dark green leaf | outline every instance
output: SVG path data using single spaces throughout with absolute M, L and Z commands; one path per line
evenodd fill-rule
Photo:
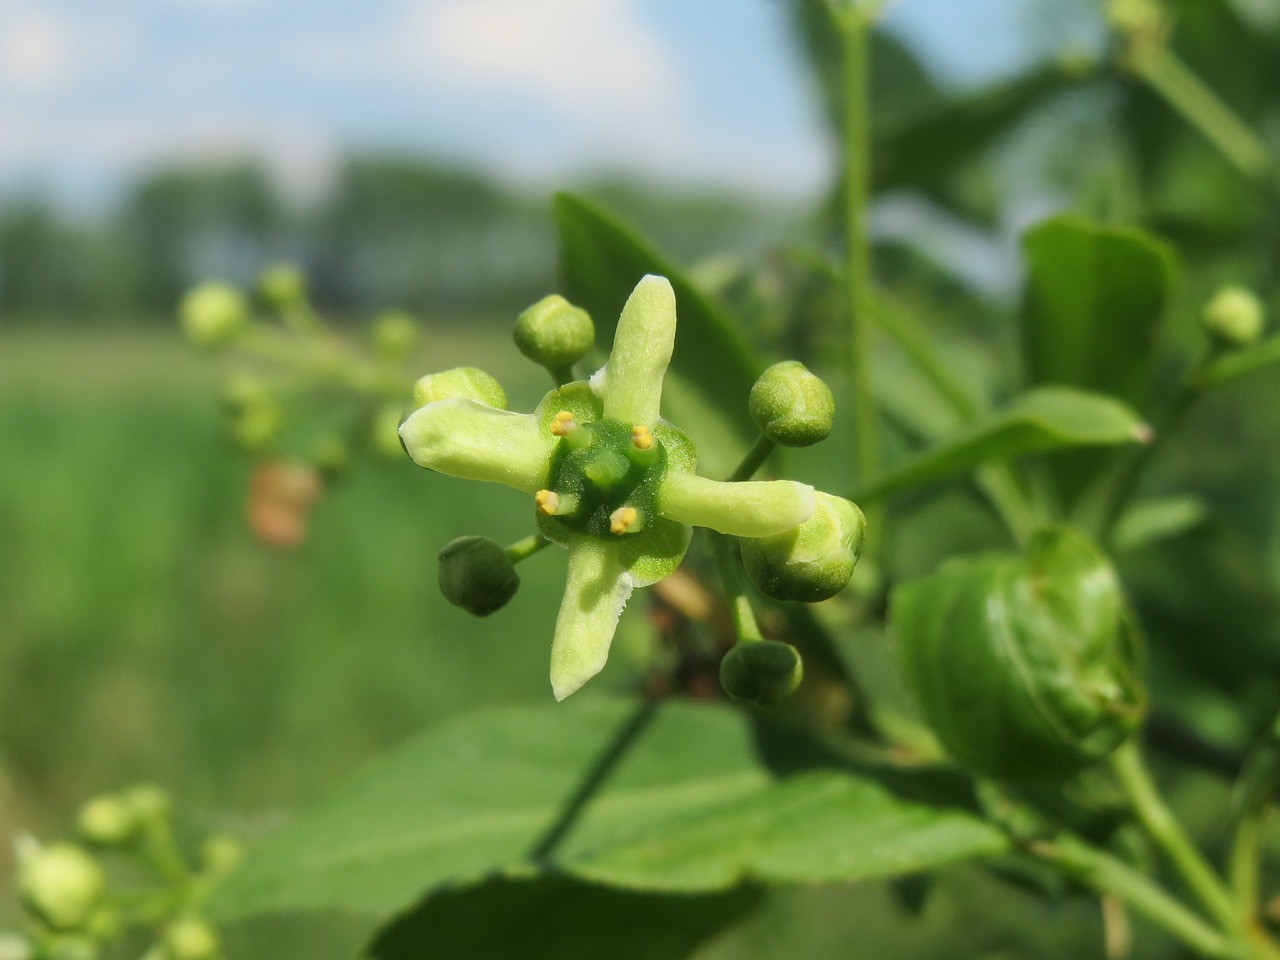
M 1182 496 L 1156 499 L 1137 502 L 1127 509 L 1119 519 L 1112 535 L 1112 542 L 1116 551 L 1134 550 L 1153 543 L 1183 534 L 1205 522 L 1209 516 L 1209 507 L 1197 497 Z
M 1125 405 L 1113 399 L 1066 388 L 1044 387 L 1026 392 L 1006 408 L 930 448 L 852 494 L 855 501 L 887 496 L 914 487 L 960 474 L 985 462 L 1071 447 L 1124 444 L 1149 440 L 1149 428 Z
M 1030 383 L 1068 385 L 1113 395 L 1133 405 L 1140 405 L 1146 396 L 1157 330 L 1173 280 L 1174 260 L 1165 246 L 1138 230 L 1097 225 L 1070 215 L 1052 218 L 1029 232 L 1024 241 L 1028 264 L 1027 290 L 1022 319 L 1026 368 Z
M 729 472 L 758 433 L 747 412 L 747 394 L 763 367 L 740 332 L 741 326 L 727 311 L 697 288 L 682 271 L 636 232 L 600 207 L 582 198 L 562 193 L 555 196 L 554 212 L 560 239 L 563 295 L 592 314 L 601 343 L 610 339 L 623 305 L 637 282 L 646 274 L 666 275 L 676 291 L 678 322 L 675 350 L 669 374 L 673 382 L 664 399 L 664 413 L 692 436 L 711 473 Z
M 844 880 L 914 871 L 1003 849 L 1003 836 L 963 808 L 964 797 L 921 775 L 856 769 L 824 755 L 822 772 L 779 773 L 775 754 L 795 765 L 806 755 L 793 736 L 769 755 L 746 713 L 723 707 L 670 703 L 657 710 L 617 767 L 541 863 L 549 869 L 652 890 L 711 892 L 746 881 Z M 211 910 L 222 919 L 275 911 L 339 909 L 383 915 L 404 909 L 434 888 L 469 884 L 502 871 L 529 870 L 530 857 L 557 824 L 564 806 L 636 706 L 628 702 L 581 699 L 569 703 L 492 711 L 460 719 L 408 744 L 257 847 L 215 899 Z
M 368 954 L 378 960 L 594 960 L 607 956 L 612 960 L 682 960 L 710 936 L 738 921 L 758 904 L 761 894 L 757 888 L 739 888 L 716 894 L 697 896 L 629 892 L 592 885 L 572 878 L 550 875 L 534 878 L 492 878 L 475 887 L 441 890 L 381 931 Z
M 1280 362 L 1280 336 L 1276 336 L 1244 349 L 1226 355 L 1213 362 L 1200 375 L 1196 383 L 1202 388 L 1216 387 Z

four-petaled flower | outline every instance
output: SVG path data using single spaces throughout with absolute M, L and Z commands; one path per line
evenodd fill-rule
M 544 536 L 568 549 L 566 588 L 554 631 L 550 677 L 556 700 L 564 699 L 602 669 L 622 610 L 634 587 L 655 583 L 676 570 L 687 550 L 693 524 L 740 537 L 767 537 L 796 527 L 814 512 L 814 489 L 794 481 L 719 482 L 695 474 L 695 449 L 686 434 L 659 417 L 662 382 L 673 351 L 676 328 L 675 293 L 666 278 L 648 275 L 637 286 L 623 308 L 608 361 L 589 381 L 574 381 L 547 394 L 533 414 L 518 414 L 459 397 L 431 402 L 412 413 L 399 429 L 407 451 L 419 465 L 456 477 L 502 483 L 534 496 L 537 525 Z

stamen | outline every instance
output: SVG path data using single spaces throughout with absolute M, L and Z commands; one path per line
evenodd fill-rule
M 558 494 L 548 489 L 539 490 L 535 495 L 535 502 L 539 511 L 548 516 L 554 516 L 560 504 L 560 498 Z
M 638 511 L 634 507 L 624 506 L 612 512 L 610 516 L 610 532 L 616 535 L 622 535 L 630 532 L 637 524 L 639 517 Z
M 566 436 L 574 430 L 577 426 L 574 416 L 570 411 L 562 410 L 557 413 L 554 417 L 549 431 L 554 435 L 560 437 Z
M 634 447 L 642 451 L 651 449 L 654 443 L 654 439 L 648 426 L 642 425 L 637 425 L 632 428 L 632 437 L 631 441 Z

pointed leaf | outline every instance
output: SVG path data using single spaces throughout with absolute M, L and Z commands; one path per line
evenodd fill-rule
M 1280 362 L 1280 336 L 1275 336 L 1244 349 L 1230 353 L 1216 360 L 1198 376 L 1197 383 L 1202 389 L 1222 385 Z
M 930 448 L 852 494 L 855 501 L 888 496 L 910 488 L 952 477 L 986 462 L 1071 447 L 1125 444 L 1150 440 L 1150 430 L 1129 407 L 1111 398 L 1064 388 L 1044 387 L 1025 393 L 1004 410 L 973 425 Z

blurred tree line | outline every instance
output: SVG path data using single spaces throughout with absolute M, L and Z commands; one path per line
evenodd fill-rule
M 249 284 L 265 264 L 289 260 L 310 274 L 318 304 L 338 313 L 397 307 L 454 314 L 506 314 L 543 295 L 556 284 L 555 239 L 547 193 L 518 190 L 481 173 L 419 157 L 373 156 L 348 159 L 328 196 L 304 209 L 284 197 L 266 170 L 251 163 L 211 168 L 160 169 L 135 181 L 110 213 L 86 222 L 45 199 L 0 199 L 0 318 L 9 323 L 70 317 L 78 321 L 149 317 L 166 319 L 182 292 L 199 279 L 218 278 Z M 613 178 L 594 182 L 589 192 L 615 208 L 628 212 L 678 254 L 765 244 L 792 215 L 786 208 L 716 191 L 674 191 Z

